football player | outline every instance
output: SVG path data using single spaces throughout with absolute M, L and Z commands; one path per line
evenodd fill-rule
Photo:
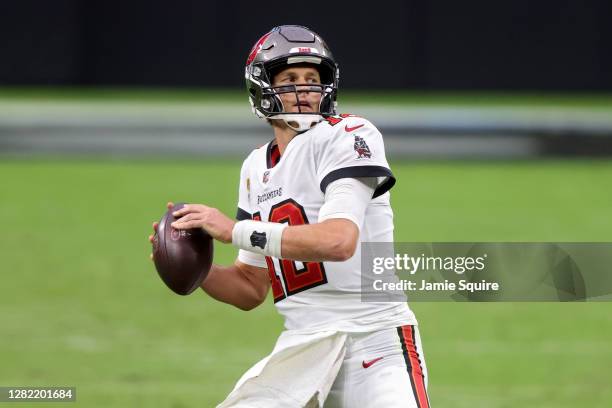
M 247 58 L 245 73 L 248 95 L 254 113 L 271 124 L 275 139 L 251 152 L 243 163 L 240 175 L 237 221 L 229 218 L 216 208 L 191 203 L 173 214 L 180 218 L 172 224 L 177 229 L 202 228 L 219 241 L 232 244 L 239 249 L 235 264 L 228 266 L 213 265 L 201 288 L 215 299 L 249 310 L 261 305 L 271 288 L 275 306 L 285 319 L 285 328 L 271 354 L 246 373 L 220 407 L 429 407 L 427 392 L 427 374 L 416 318 L 405 302 L 362 302 L 361 259 L 361 242 L 393 242 L 393 227 L 389 191 L 396 181 L 386 160 L 382 136 L 375 126 L 363 117 L 336 114 L 339 69 L 330 50 L 319 35 L 305 27 L 285 25 L 273 29 L 258 40 Z

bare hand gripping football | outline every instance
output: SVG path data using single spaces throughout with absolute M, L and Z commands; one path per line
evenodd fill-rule
M 198 288 L 206 277 L 211 267 L 213 258 L 213 238 L 201 228 L 183 229 L 176 229 L 171 225 L 176 219 L 173 213 L 183 208 L 185 204 L 179 203 L 173 206 L 169 204 L 168 209 L 158 224 L 154 224 L 155 235 L 150 238 L 153 246 L 153 252 L 152 257 L 159 275 L 163 281 L 171 290 L 180 295 L 188 295 Z

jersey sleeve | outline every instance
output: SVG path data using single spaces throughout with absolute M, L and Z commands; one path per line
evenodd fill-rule
M 238 196 L 238 203 L 237 208 L 236 219 L 239 221 L 247 219 L 252 219 L 253 212 L 250 205 L 250 186 L 249 169 L 250 155 L 243 163 L 241 168 L 240 175 L 239 187 Z
M 365 119 L 358 117 L 349 117 L 332 126 L 328 137 L 321 140 L 318 149 L 317 177 L 321 191 L 325 193 L 327 186 L 334 181 L 343 178 L 357 178 L 374 177 L 378 180 L 372 198 L 376 198 L 391 189 L 395 182 L 395 178 L 392 173 L 386 158 L 382 135 L 375 126 Z
M 250 204 L 250 182 L 249 169 L 250 155 L 243 163 L 240 174 L 240 179 L 237 210 L 236 219 L 239 221 L 252 219 L 253 213 L 254 212 Z M 238 255 L 238 260 L 243 263 L 253 266 L 266 268 L 267 266 L 264 256 L 259 254 L 240 249 Z

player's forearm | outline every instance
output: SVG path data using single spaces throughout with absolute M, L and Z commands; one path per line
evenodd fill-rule
M 282 258 L 287 259 L 321 262 L 324 261 L 344 261 L 353 256 L 358 241 L 359 231 L 356 225 L 345 219 L 330 219 L 322 223 L 288 227 L 283 231 L 282 240 Z
M 263 288 L 258 288 L 257 283 L 250 280 L 248 275 L 243 273 L 236 265 L 227 266 L 213 265 L 210 270 L 207 277 L 202 284 L 201 287 L 208 295 L 219 301 L 230 304 L 244 310 L 250 310 L 261 304 L 265 297 L 267 289 L 263 292 Z

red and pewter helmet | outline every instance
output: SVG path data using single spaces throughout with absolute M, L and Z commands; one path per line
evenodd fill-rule
M 306 27 L 294 25 L 284 25 L 276 27 L 259 39 L 252 49 L 246 62 L 245 74 L 246 84 L 252 109 L 257 117 L 271 119 L 279 119 L 300 124 L 297 128 L 290 125 L 294 129 L 300 131 L 307 130 L 312 124 L 321 121 L 325 116 L 336 115 L 336 100 L 339 78 L 339 68 L 324 40 L 317 34 Z M 321 79 L 321 84 L 298 84 L 273 87 L 272 80 L 275 73 L 292 64 L 312 64 L 318 69 Z M 298 86 L 302 91 L 306 85 L 310 92 L 321 92 L 321 100 L 318 112 L 286 112 L 278 94 L 293 92 L 298 95 Z

